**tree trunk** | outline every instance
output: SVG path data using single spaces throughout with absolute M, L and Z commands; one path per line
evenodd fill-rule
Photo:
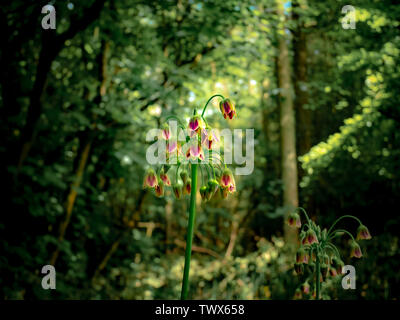
M 295 78 L 294 87 L 296 99 L 295 100 L 295 106 L 297 118 L 298 155 L 303 155 L 309 151 L 312 145 L 311 136 L 312 138 L 312 115 L 311 110 L 304 108 L 308 101 L 307 74 L 307 41 L 305 32 L 303 30 L 304 27 L 299 18 L 299 14 L 297 10 L 300 9 L 296 0 L 293 4 L 294 11 L 293 18 L 295 20 L 296 24 L 293 40 L 294 54 L 294 74 Z
M 287 209 L 285 213 L 285 222 L 288 215 L 294 208 L 298 207 L 298 188 L 297 165 L 296 146 L 295 123 L 295 115 L 293 101 L 293 92 L 291 80 L 291 73 L 289 53 L 286 34 L 284 26 L 285 15 L 284 13 L 283 0 L 277 0 L 277 11 L 281 21 L 278 30 L 278 45 L 279 51 L 277 59 L 278 67 L 278 85 L 280 89 L 280 95 L 279 99 L 280 109 L 281 146 L 282 176 L 283 188 L 283 204 Z M 284 237 L 287 244 L 297 244 L 297 230 L 290 227 L 284 222 Z

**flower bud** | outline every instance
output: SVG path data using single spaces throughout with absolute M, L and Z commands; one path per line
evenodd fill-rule
M 213 195 L 218 191 L 219 185 L 217 181 L 218 180 L 212 179 L 211 178 L 208 182 L 208 186 L 210 190 L 210 191 L 212 194 Z
M 367 240 L 371 239 L 371 236 L 367 227 L 366 226 L 361 224 L 358 228 L 357 231 L 357 240 Z
M 207 186 L 202 186 L 199 191 L 202 199 L 203 201 L 207 200 L 207 190 L 208 190 Z
M 176 199 L 181 199 L 182 195 L 182 187 L 183 187 L 181 183 L 177 183 L 173 185 L 172 188 Z
M 183 193 L 189 195 L 190 195 L 191 191 L 191 180 L 189 177 L 184 185 L 184 189 Z
M 181 177 L 183 184 L 185 184 L 188 178 L 188 172 L 186 170 L 182 170 L 180 173 L 180 177 Z

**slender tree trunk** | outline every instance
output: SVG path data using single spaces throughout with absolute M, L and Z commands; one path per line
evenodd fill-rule
M 285 17 L 283 4 L 284 0 L 277 0 L 277 11 L 281 21 L 278 31 L 278 46 L 279 50 L 278 57 L 278 83 L 280 90 L 280 118 L 281 140 L 282 179 L 284 188 L 283 195 L 283 205 L 289 209 L 286 210 L 285 221 L 288 215 L 295 207 L 298 207 L 298 186 L 297 167 L 296 144 L 295 115 L 293 101 L 293 93 L 291 77 L 291 72 L 289 52 L 284 24 Z M 284 227 L 284 235 L 285 239 L 288 244 L 293 244 L 297 243 L 297 230 L 289 227 L 285 222 Z
M 312 138 L 312 115 L 311 110 L 305 108 L 308 101 L 307 74 L 307 39 L 306 34 L 303 29 L 305 28 L 300 21 L 298 10 L 300 9 L 297 1 L 293 2 L 294 11 L 293 18 L 296 24 L 293 40 L 294 56 L 294 74 L 295 78 L 294 87 L 296 99 L 295 100 L 295 105 L 297 120 L 298 154 L 303 155 L 309 151 L 312 145 L 311 136 Z

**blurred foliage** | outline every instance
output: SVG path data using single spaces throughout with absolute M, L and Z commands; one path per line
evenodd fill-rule
M 280 138 L 276 58 L 278 54 L 276 36 L 278 19 L 273 0 L 234 0 L 192 0 L 140 1 L 130 0 L 52 1 L 57 11 L 57 30 L 41 29 L 41 8 L 47 1 L 5 1 L 0 10 L 3 34 L 1 44 L 1 124 L 0 161 L 5 188 L 1 221 L 0 289 L 4 299 L 177 299 L 180 291 L 188 202 L 175 202 L 170 191 L 164 200 L 142 190 L 142 178 L 146 168 L 146 133 L 171 113 L 186 117 L 212 93 L 221 93 L 236 102 L 238 119 L 228 125 L 219 115 L 211 120 L 213 126 L 255 130 L 255 166 L 253 174 L 237 178 L 238 194 L 227 200 L 214 200 L 198 207 L 191 274 L 190 298 L 202 299 L 291 299 L 300 283 L 293 273 L 294 256 L 282 241 L 282 185 L 280 175 Z M 343 30 L 340 21 L 345 1 L 300 1 L 287 6 L 287 31 L 292 41 L 297 27 L 307 36 L 307 82 L 299 84 L 309 97 L 304 109 L 311 111 L 312 149 L 299 157 L 300 177 L 300 203 L 323 225 L 346 213 L 358 216 L 369 228 L 374 238 L 363 247 L 366 258 L 359 261 L 344 261 L 357 267 L 357 290 L 342 291 L 340 282 L 328 281 L 322 293 L 326 299 L 399 299 L 399 214 L 400 186 L 399 29 L 400 7 L 390 0 L 352 1 L 357 13 L 356 30 Z M 45 291 L 41 286 L 41 268 L 50 262 L 58 247 L 57 289 Z M 60 228 L 72 203 L 72 207 L 65 234 L 59 242 Z M 217 104 L 207 110 L 209 120 L 218 111 Z M 290 45 L 292 59 L 296 49 Z M 303 140 L 298 129 L 298 142 Z

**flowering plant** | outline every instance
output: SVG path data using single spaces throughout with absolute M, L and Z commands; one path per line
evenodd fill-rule
M 223 155 L 216 150 L 215 146 L 219 139 L 214 129 L 209 126 L 204 116 L 207 107 L 211 100 L 216 97 L 222 98 L 219 104 L 220 110 L 225 119 L 232 120 L 236 115 L 236 109 L 232 102 L 221 95 L 217 94 L 208 99 L 200 116 L 195 109 L 186 127 L 177 116 L 169 116 L 163 125 L 160 136 L 161 140 L 165 142 L 165 155 L 168 165 L 160 165 L 157 172 L 153 168 L 149 168 L 145 174 L 143 187 L 154 190 L 156 196 L 160 197 L 164 196 L 165 188 L 171 186 L 176 199 L 180 199 L 186 195 L 190 195 L 189 219 L 188 223 L 185 256 L 185 261 L 181 295 L 181 299 L 186 299 L 188 294 L 189 276 L 192 242 L 194 230 L 195 212 L 195 204 L 197 188 L 197 180 L 198 166 L 201 170 L 201 180 L 202 184 L 199 190 L 202 200 L 207 201 L 219 192 L 223 198 L 236 191 L 236 186 L 233 174 L 224 162 Z M 171 167 L 176 167 L 171 179 L 168 173 Z M 173 130 L 173 124 L 167 121 L 174 118 L 177 130 Z M 183 136 L 181 141 L 176 138 Z
M 296 253 L 296 261 L 293 267 L 298 275 L 303 274 L 307 264 L 313 271 L 312 275 L 303 283 L 302 290 L 296 289 L 295 298 L 301 298 L 302 292 L 306 294 L 310 294 L 310 286 L 309 282 L 315 283 L 315 300 L 320 300 L 320 288 L 321 282 L 325 281 L 328 276 L 335 277 L 341 274 L 344 264 L 342 260 L 338 249 L 332 242 L 335 238 L 347 234 L 350 238 L 350 257 L 361 258 L 362 252 L 360 247 L 356 240 L 367 240 L 371 239 L 370 233 L 367 227 L 356 217 L 349 215 L 345 215 L 337 219 L 328 230 L 326 229 L 321 230 L 320 226 L 316 225 L 314 221 L 310 220 L 306 212 L 303 208 L 299 208 L 288 216 L 287 222 L 291 227 L 301 228 L 300 237 L 300 246 Z M 344 229 L 334 229 L 338 222 L 346 218 L 355 219 L 359 224 L 356 239 L 353 236 L 350 232 Z M 303 226 L 298 212 L 303 212 L 307 221 Z

